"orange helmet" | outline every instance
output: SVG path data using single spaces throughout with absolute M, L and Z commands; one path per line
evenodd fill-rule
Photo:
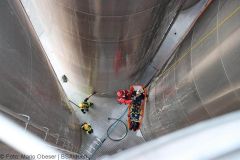
M 124 90 L 118 90 L 117 92 L 117 96 L 120 97 L 122 97 L 124 94 Z

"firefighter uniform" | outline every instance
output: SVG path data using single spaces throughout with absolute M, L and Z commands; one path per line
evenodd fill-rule
M 82 124 L 81 128 L 88 134 L 94 133 L 93 132 L 93 130 L 90 124 L 85 122 L 85 123 Z

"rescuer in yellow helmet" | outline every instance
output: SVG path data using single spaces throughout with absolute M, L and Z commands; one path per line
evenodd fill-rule
M 92 134 L 93 132 L 93 130 L 90 124 L 86 122 L 84 122 L 81 126 L 82 129 L 88 134 Z
M 79 104 L 79 106 L 81 110 L 84 114 L 89 111 L 89 108 L 93 106 L 93 103 L 88 101 L 89 98 L 86 98 L 84 101 Z
M 91 95 L 84 99 L 84 101 L 79 104 L 79 107 L 84 114 L 89 111 L 89 109 L 91 106 L 92 108 L 94 104 L 92 102 L 88 101 L 90 97 L 94 95 L 95 94 L 97 93 L 95 92 L 94 91 Z

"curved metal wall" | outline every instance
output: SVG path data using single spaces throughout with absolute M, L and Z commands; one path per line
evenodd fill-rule
M 203 120 L 236 110 L 240 109 L 240 92 L 239 88 L 240 82 L 240 56 L 239 52 L 240 48 L 240 0 L 214 0 L 206 11 L 197 22 L 194 27 L 176 51 L 174 59 L 169 66 L 153 83 L 150 88 L 150 97 L 145 114 L 142 132 L 145 138 L 149 140 L 184 127 Z
M 75 151 L 80 147 L 80 129 L 76 115 L 72 112 L 67 99 L 47 58 L 36 34 L 24 11 L 20 1 L 4 0 L 0 2 L 0 112 L 7 115 L 17 123 L 19 123 L 23 126 L 25 126 L 24 121 L 28 123 L 27 130 L 38 136 L 53 145 L 70 150 Z M 29 116 L 29 121 L 27 121 L 26 116 Z M 25 117 L 20 116 L 24 113 Z M 0 149 L 2 144 L 0 143 Z M 23 121 L 18 121 L 22 119 Z
M 36 30 L 39 30 L 40 36 L 45 38 L 40 39 L 49 45 L 52 49 L 45 48 L 48 55 L 58 76 L 65 74 L 69 77 L 69 83 L 75 90 L 86 92 L 90 92 L 94 90 L 100 93 L 111 95 L 119 88 L 128 88 L 130 84 L 136 82 L 138 78 L 143 72 L 143 68 L 147 66 L 153 57 L 160 42 L 157 34 L 163 35 L 165 30 L 168 26 L 176 12 L 184 1 L 174 0 L 169 1 L 167 0 L 52 0 L 30 1 L 22 0 L 22 1 L 28 12 Z M 28 3 L 32 3 L 32 7 L 27 7 Z M 162 21 L 164 16 L 169 17 Z M 159 27 L 161 23 L 162 27 Z

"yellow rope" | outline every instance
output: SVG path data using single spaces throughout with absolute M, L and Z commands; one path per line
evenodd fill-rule
M 225 22 L 235 15 L 240 9 L 240 6 L 238 7 L 220 22 L 219 25 L 217 25 L 214 27 L 208 32 L 203 36 L 191 47 L 190 47 L 184 51 L 183 55 L 174 63 L 166 70 L 158 76 L 156 80 L 157 80 L 163 76 L 163 75 L 172 70 L 172 68 L 176 66 L 182 59 L 190 53 L 192 52 L 189 52 L 197 47 L 207 38 L 213 33 L 215 32 L 217 28 L 222 26 Z

